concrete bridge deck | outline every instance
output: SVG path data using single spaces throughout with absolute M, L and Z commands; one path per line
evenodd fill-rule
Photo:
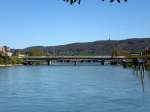
M 104 65 L 105 62 L 113 64 L 121 63 L 127 65 L 125 64 L 131 63 L 136 66 L 138 65 L 142 65 L 150 58 L 145 57 L 141 58 L 134 58 L 123 56 L 29 56 L 21 58 L 24 60 L 23 64 L 28 65 L 32 65 L 34 61 L 35 62 L 40 62 L 45 63 L 45 62 L 49 65 L 53 63 L 61 62 L 62 63 L 74 63 L 75 66 L 78 62 L 84 63 L 82 62 L 97 63 L 101 63 L 101 65 Z
M 27 60 L 33 61 L 36 60 L 52 60 L 65 59 L 63 60 L 68 59 L 70 60 L 73 59 L 79 60 L 77 59 L 82 59 L 86 60 L 86 59 L 90 60 L 91 58 L 91 60 L 95 59 L 99 60 L 97 59 L 102 60 L 117 59 L 124 59 L 127 57 L 123 56 L 112 56 L 114 57 L 110 56 L 28 56 L 30 57 L 25 57 L 22 59 Z
M 112 61 L 117 60 L 118 62 L 121 61 L 127 57 L 123 56 L 112 56 L 114 57 L 110 56 L 30 56 L 28 57 L 24 57 L 23 59 L 25 63 L 40 61 L 44 61 L 47 62 L 48 65 L 52 63 L 52 61 L 59 62 L 74 62 L 76 64 L 78 62 L 101 62 L 103 65 L 105 61 Z

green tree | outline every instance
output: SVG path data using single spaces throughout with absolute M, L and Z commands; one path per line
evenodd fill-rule
M 44 50 L 36 48 L 34 48 L 32 49 L 26 53 L 30 56 L 47 56 L 48 54 L 48 52 Z
M 11 58 L 2 54 L 4 53 L 0 53 L 0 64 L 10 64 L 11 59 L 9 59 Z
M 22 64 L 23 60 L 21 59 L 16 56 L 12 56 L 11 59 L 11 64 Z
M 115 48 L 113 48 L 112 51 L 112 58 L 114 56 L 118 56 L 118 50 Z

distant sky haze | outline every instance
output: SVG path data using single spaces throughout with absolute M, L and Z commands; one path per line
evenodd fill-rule
M 129 38 L 150 37 L 150 0 L 128 0 L 128 3 L 123 2 L 119 4 L 117 2 L 109 3 L 109 0 L 105 0 L 105 2 L 101 2 L 101 0 L 82 0 L 80 5 L 70 5 L 66 3 L 61 0 L 0 0 L 0 45 L 7 45 L 13 48 L 24 48 L 30 46 L 34 46 L 38 45 L 49 46 L 64 44 L 78 42 L 86 42 L 100 40 L 108 40 L 110 35 L 111 40 L 116 40 Z

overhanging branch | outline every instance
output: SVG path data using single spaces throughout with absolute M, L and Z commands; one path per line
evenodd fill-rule
M 76 3 L 80 4 L 81 2 L 81 0 L 64 0 L 64 2 L 66 2 L 72 5 L 72 4 Z M 127 0 L 110 0 L 110 4 L 111 3 L 115 1 L 117 1 L 119 3 L 122 1 L 127 2 Z M 102 0 L 100 1 L 104 1 L 106 0 Z

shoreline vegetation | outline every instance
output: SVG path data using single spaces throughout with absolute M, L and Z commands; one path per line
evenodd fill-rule
M 23 65 L 23 60 L 17 56 L 8 56 L 4 53 L 0 52 L 0 67 L 4 67 L 16 65 Z
M 149 70 L 150 70 L 150 59 L 145 65 L 146 69 Z
M 15 56 L 9 57 L 1 54 L 0 57 L 0 67 L 6 67 L 17 66 L 21 66 L 25 65 L 22 63 L 24 63 L 23 59 L 18 57 L 17 55 Z M 142 59 L 147 58 L 145 57 L 150 57 L 149 53 L 149 51 L 147 56 L 146 55 L 142 56 L 132 56 L 129 58 L 134 59 Z M 38 53 L 38 56 L 42 56 L 43 54 L 43 53 L 42 51 L 40 55 L 37 49 L 35 53 L 35 51 L 31 52 L 33 51 L 30 51 L 30 55 L 28 56 L 37 56 Z M 149 58 L 148 59 L 144 64 L 144 66 L 146 70 L 150 70 L 150 62 Z M 112 56 L 118 56 L 118 51 L 115 49 L 113 49 L 112 52 Z M 35 62 L 31 64 L 36 65 L 42 65 L 46 63 L 41 62 Z M 127 67 L 133 68 L 131 67 L 134 67 L 134 64 L 132 63 L 128 64 L 125 65 Z M 123 66 L 125 66 L 123 65 L 123 61 L 122 63 L 114 63 L 116 64 L 109 63 L 113 65 L 119 64 Z M 129 57 L 128 55 L 127 57 Z
M 5 67 L 18 66 L 22 66 L 24 64 L 0 64 L 0 67 Z
M 13 55 L 12 56 L 8 56 L 6 53 L 0 52 L 0 67 L 20 65 L 23 65 L 24 63 L 23 57 L 26 56 L 104 56 L 124 56 L 129 57 L 129 58 L 138 60 L 139 59 L 144 59 L 144 67 L 149 70 L 150 70 L 150 46 L 149 41 L 150 43 L 150 38 L 146 38 L 142 39 L 129 39 L 117 41 L 110 40 L 104 41 L 98 41 L 86 43 L 77 43 L 65 45 L 57 46 L 49 46 L 45 47 L 39 46 L 30 47 L 23 49 L 11 49 L 11 51 Z M 44 64 L 43 62 L 34 62 L 35 65 Z M 127 63 L 127 67 L 132 67 L 134 63 L 130 64 L 132 63 L 128 64 Z M 119 63 L 122 64 L 123 66 L 123 63 Z
M 15 57 L 16 58 L 10 58 L 9 62 L 11 63 L 5 63 L 7 64 L 2 63 L 4 64 L 0 63 L 0 69 L 2 67 L 6 67 L 19 66 L 23 66 L 26 64 L 23 64 L 23 60 L 19 58 Z M 123 61 L 122 63 L 108 63 L 111 65 L 118 65 L 122 66 L 126 68 L 134 68 L 134 63 L 129 63 L 124 66 L 124 65 Z M 150 70 L 150 60 L 149 60 L 144 63 L 145 70 Z M 36 63 L 32 63 L 32 65 L 44 65 L 47 63 L 39 62 L 34 62 Z M 133 60 L 134 58 L 136 59 L 140 58 L 139 59 L 142 57 L 137 57 L 135 58 L 134 56 Z

